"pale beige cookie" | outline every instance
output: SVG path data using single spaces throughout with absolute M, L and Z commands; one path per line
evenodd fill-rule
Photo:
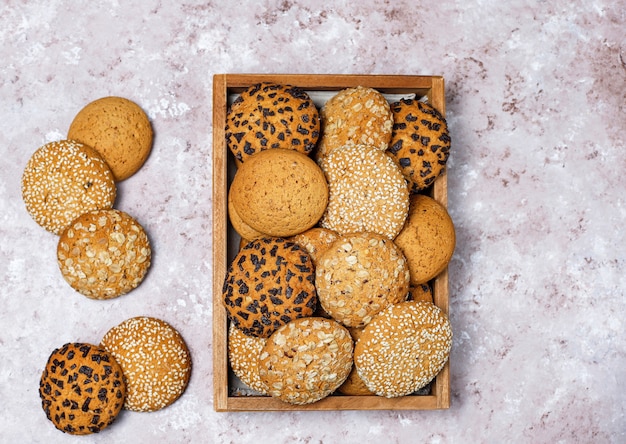
M 337 239 L 339 235 L 334 231 L 320 227 L 315 227 L 296 235 L 288 239 L 302 247 L 308 252 L 315 266 L 318 259 L 330 246 Z
M 370 396 L 375 394 L 369 390 L 358 374 L 355 366 L 353 366 L 347 378 L 341 386 L 337 390 L 340 394 L 351 396 Z M 363 328 L 350 328 L 348 329 L 355 344 L 356 344 L 363 331 Z
M 113 423 L 118 416 L 124 404 L 126 393 L 126 385 L 121 367 L 109 351 L 101 347 L 86 343 L 67 343 L 51 353 L 41 377 L 39 387 L 39 393 L 46 416 L 58 430 L 73 435 L 85 435 L 99 432 Z
M 174 402 L 184 393 L 189 381 L 192 365 L 190 352 L 184 340 L 178 331 L 167 322 L 153 317 L 140 316 L 128 319 L 109 330 L 102 339 L 101 345 L 113 355 L 122 368 L 127 388 L 127 393 L 124 408 L 135 412 L 152 412 L 165 408 Z
M 83 214 L 74 220 L 60 236 L 57 246 L 57 261 L 62 275 L 69 285 L 83 295 L 93 299 L 111 299 L 130 292 L 142 282 L 151 264 L 151 247 L 146 233 L 141 225 L 127 213 L 115 209 L 91 211 Z
M 391 137 L 393 125 L 393 116 L 388 101 L 379 91 L 368 87 L 359 86 L 352 88 L 347 88 L 340 91 L 326 102 L 320 111 L 322 126 L 322 135 L 318 144 L 316 158 L 320 163 L 333 149 L 346 145 L 368 145 L 373 146 L 383 151 L 387 149 Z
M 40 226 L 55 234 L 59 234 L 77 217 L 85 212 L 98 209 L 110 209 L 115 201 L 117 190 L 111 171 L 100 155 L 90 147 L 79 142 L 68 140 L 61 140 L 44 144 L 30 158 L 24 170 L 21 182 L 23 200 L 29 214 Z
M 353 365 L 353 342 L 347 329 L 333 320 L 315 317 L 297 319 L 276 330 L 268 340 L 260 356 L 259 367 L 260 376 L 267 386 L 270 395 L 288 403 L 302 405 L 313 403 L 333 393 L 346 379 Z
M 233 206 L 241 219 L 255 230 L 270 236 L 289 237 L 307 230 L 315 225 L 325 211 L 328 201 L 328 187 L 323 173 L 317 164 L 306 155 L 297 151 L 277 148 L 261 151 L 248 158 L 236 172 L 230 190 Z
M 400 232 L 407 216 L 409 205 L 409 194 L 406 182 L 399 168 L 387 154 L 377 148 L 361 145 L 338 147 L 327 156 L 325 172 L 329 187 L 329 199 L 327 208 L 320 221 L 321 226 L 343 234 L 358 232 L 372 232 L 381 234 L 392 239 Z
M 408 301 L 390 306 L 375 317 L 365 328 L 355 347 L 354 361 L 359 375 L 369 389 L 378 395 L 390 398 L 407 395 L 427 385 L 441 371 L 448 359 L 452 343 L 452 332 L 449 320 L 445 313 L 432 303 L 424 302 Z
M 98 99 L 88 104 L 80 110 L 73 120 L 68 131 L 68 138 L 79 141 L 92 147 L 100 153 L 111 169 L 116 181 L 121 181 L 131 176 L 138 171 L 147 159 L 152 148 L 153 138 L 153 130 L 147 115 L 137 104 L 126 98 L 110 96 Z
M 262 394 L 267 394 L 267 388 L 264 382 L 260 379 L 259 372 L 259 356 L 267 340 L 266 338 L 246 335 L 231 322 L 228 332 L 228 357 L 231 368 L 234 374 L 245 384 L 252 389 Z
M 264 233 L 259 232 L 243 221 L 237 212 L 236 209 L 232 203 L 232 187 L 229 191 L 227 199 L 228 211 L 229 219 L 234 230 L 241 236 L 242 240 L 245 239 L 245 243 L 250 241 L 264 236 Z
M 394 241 L 403 252 L 409 265 L 412 284 L 420 284 L 428 282 L 442 272 L 448 264 L 454 252 L 456 240 L 453 222 L 444 206 L 428 196 L 418 194 L 411 196 L 409 214 L 405 225 Z
M 368 324 L 375 315 L 389 305 L 406 300 L 409 283 L 409 272 L 407 262 L 399 248 L 389 239 L 384 236 L 373 233 L 357 233 L 342 236 L 320 257 L 316 270 L 316 287 L 320 303 L 326 312 L 336 320 L 349 327 L 361 327 Z

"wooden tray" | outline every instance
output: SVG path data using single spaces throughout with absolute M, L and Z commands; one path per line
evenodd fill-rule
M 242 396 L 233 394 L 232 387 L 234 376 L 229 368 L 227 352 L 228 322 L 226 311 L 222 304 L 222 287 L 228 265 L 238 250 L 240 238 L 229 224 L 227 210 L 227 192 L 235 170 L 235 160 L 226 145 L 225 124 L 229 99 L 249 86 L 262 82 L 270 82 L 293 85 L 315 94 L 331 94 L 344 88 L 360 86 L 372 87 L 388 95 L 414 95 L 418 98 L 424 98 L 445 116 L 444 78 L 440 76 L 368 75 L 291 75 L 269 74 L 216 74 L 213 79 L 213 289 L 213 370 L 214 410 L 219 411 L 300 410 L 428 410 L 449 408 L 450 402 L 449 388 L 450 382 L 449 361 L 432 383 L 428 394 L 407 396 L 389 399 L 377 396 L 356 396 L 332 395 L 309 405 L 295 406 L 267 396 Z M 434 303 L 449 314 L 448 269 L 432 281 Z M 433 198 L 447 207 L 447 177 L 445 172 L 433 184 L 428 191 Z

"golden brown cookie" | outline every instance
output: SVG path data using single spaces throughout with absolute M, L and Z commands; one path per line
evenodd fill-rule
M 369 145 L 385 151 L 392 136 L 393 118 L 388 101 L 380 92 L 372 88 L 361 86 L 347 88 L 340 91 L 326 102 L 320 111 L 322 132 L 316 154 L 316 159 L 323 164 L 323 160 L 333 149 L 346 145 Z
M 126 98 L 110 96 L 98 99 L 88 104 L 80 110 L 74 118 L 68 131 L 68 138 L 79 141 L 90 146 L 100 153 L 109 166 L 116 181 L 121 181 L 135 174 L 146 161 L 152 148 L 153 138 L 153 130 L 147 115 L 136 103 Z
M 67 343 L 51 353 L 40 380 L 39 393 L 46 416 L 60 430 L 71 435 L 85 435 L 99 432 L 113 423 L 121 410 L 126 396 L 126 385 L 121 367 L 109 352 L 98 346 L 85 343 Z
M 403 252 L 408 262 L 411 276 L 411 283 L 415 285 L 425 283 L 434 278 L 445 269 L 453 254 L 456 242 L 454 225 L 445 207 L 432 198 L 424 195 L 417 194 L 411 196 L 409 214 L 405 225 L 394 241 Z
M 355 365 L 353 366 L 347 378 L 341 386 L 337 390 L 340 394 L 351 396 L 370 396 L 375 394 L 368 389 L 363 381 L 359 376 Z M 363 328 L 348 328 L 355 345 L 363 332 Z
M 252 86 L 245 90 L 233 103 L 227 112 L 225 132 L 227 146 L 239 162 L 243 162 L 250 156 L 260 151 L 273 148 L 292 149 L 305 154 L 309 154 L 315 146 L 320 134 L 320 123 L 319 112 L 306 92 L 300 88 L 289 85 L 283 85 L 271 83 L 261 83 Z
M 79 216 L 62 232 L 57 245 L 57 260 L 61 273 L 68 284 L 78 292 L 92 299 L 111 299 L 127 293 L 137 287 L 143 280 L 151 264 L 151 247 L 146 233 L 141 225 L 127 213 L 115 209 L 90 211 Z
M 153 412 L 169 406 L 183 394 L 188 384 L 192 366 L 191 356 L 185 341 L 177 330 L 165 321 L 151 317 L 140 316 L 128 319 L 109 330 L 102 339 L 101 345 L 113 355 L 122 368 L 127 388 L 127 393 L 124 408 L 135 412 Z
M 22 195 L 27 211 L 40 226 L 55 234 L 59 234 L 77 217 L 85 212 L 97 209 L 110 209 L 115 201 L 117 190 L 111 171 L 100 155 L 90 147 L 79 142 L 68 140 L 61 140 L 43 145 L 31 156 L 24 170 L 21 183 Z
M 315 227 L 296 235 L 288 239 L 304 248 L 309 254 L 315 265 L 321 254 L 323 254 L 338 237 L 339 235 L 334 231 L 320 227 Z
M 369 389 L 378 395 L 390 398 L 407 395 L 427 385 L 441 370 L 448 359 L 452 343 L 452 330 L 447 316 L 434 304 L 426 302 L 407 301 L 390 306 L 375 317 L 365 328 L 355 347 L 354 361 L 359 375 Z
M 320 258 L 316 270 L 316 287 L 320 303 L 326 312 L 336 320 L 349 327 L 361 327 L 369 323 L 374 316 L 389 305 L 406 300 L 409 283 L 409 270 L 405 257 L 393 241 L 379 234 L 363 232 L 341 236 Z
M 265 382 L 270 395 L 290 404 L 303 405 L 313 403 L 331 394 L 345 381 L 353 365 L 353 343 L 348 330 L 333 320 L 316 317 L 308 317 L 295 320 L 279 328 L 271 335 L 261 353 L 259 360 L 259 370 L 261 379 Z
M 414 99 L 403 99 L 391 104 L 394 120 L 393 131 L 388 151 L 400 166 L 409 184 L 410 192 L 415 193 L 430 186 L 444 170 L 449 156 L 451 140 L 445 118 L 432 106 Z
M 229 191 L 227 199 L 228 211 L 229 219 L 234 230 L 241 236 L 242 240 L 245 239 L 246 243 L 250 241 L 264 236 L 264 233 L 259 232 L 243 221 L 237 212 L 232 202 L 232 187 Z
M 229 192 L 232 196 L 232 204 L 240 218 L 253 229 L 270 236 L 288 237 L 307 230 L 315 225 L 325 211 L 328 201 L 328 187 L 323 173 L 317 164 L 304 154 L 293 150 L 271 149 L 262 151 L 248 158 L 236 172 Z
M 327 157 L 325 163 L 325 172 L 329 187 L 329 199 L 326 211 L 319 222 L 321 226 L 343 234 L 358 232 L 372 232 L 381 234 L 393 239 L 401 230 L 407 216 L 409 204 L 409 194 L 406 182 L 399 168 L 385 152 L 371 146 L 359 145 L 352 145 L 335 148 Z
M 259 372 L 259 356 L 267 340 L 266 338 L 245 335 L 241 330 L 231 323 L 228 332 L 228 357 L 229 363 L 234 374 L 245 384 L 252 389 L 262 394 L 267 394 L 267 387 L 264 382 L 260 379 Z
M 314 281 L 314 271 L 312 261 L 308 253 L 297 245 L 282 238 L 262 238 L 252 241 L 240 250 L 229 266 L 223 287 L 223 295 L 224 305 L 232 322 L 246 334 L 261 337 L 269 337 L 272 332 L 281 326 L 299 317 L 311 316 L 315 310 L 317 303 Z
M 429 302 L 433 303 L 433 296 L 431 286 L 427 283 L 423 283 L 421 284 L 411 284 L 409 287 L 409 291 L 408 300 L 420 301 Z

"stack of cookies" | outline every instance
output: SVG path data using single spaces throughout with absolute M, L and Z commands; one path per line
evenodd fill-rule
M 446 208 L 429 196 L 429 187 L 444 170 L 451 146 L 446 121 L 434 107 L 410 97 L 391 103 L 380 91 L 362 86 L 340 90 L 318 109 L 308 93 L 296 86 L 262 83 L 244 90 L 227 111 L 226 143 L 238 167 L 228 191 L 228 214 L 232 227 L 241 237 L 240 249 L 227 270 L 222 296 L 230 323 L 228 334 L 228 356 L 232 371 L 252 390 L 294 404 L 310 404 L 332 394 L 396 397 L 411 394 L 428 385 L 447 362 L 453 335 L 447 315 L 433 303 L 430 282 L 446 268 L 456 246 L 454 227 Z
M 147 235 L 142 226 L 129 214 L 114 208 L 118 183 L 136 173 L 147 159 L 152 147 L 153 133 L 148 117 L 138 105 L 128 99 L 110 96 L 93 101 L 78 112 L 70 125 L 66 139 L 48 143 L 36 150 L 27 163 L 22 176 L 22 195 L 27 211 L 38 224 L 50 232 L 59 236 L 57 247 L 57 262 L 63 278 L 74 290 L 92 299 L 111 299 L 127 293 L 138 286 L 145 277 L 151 262 L 151 249 Z

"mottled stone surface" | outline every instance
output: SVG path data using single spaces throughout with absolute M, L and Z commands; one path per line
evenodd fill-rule
M 68 341 L 97 342 L 111 326 L 136 315 L 159 316 L 180 330 L 194 357 L 194 369 L 187 392 L 174 405 L 153 414 L 123 412 L 115 425 L 83 442 L 185 443 L 190 442 L 234 443 L 297 442 L 309 443 L 426 442 L 620 443 L 626 441 L 625 232 L 626 96 L 626 6 L 623 1 L 522 0 L 309 2 L 214 2 L 7 0 L 0 9 L 0 270 L 0 442 L 75 442 L 52 427 L 42 411 L 37 391 L 40 375 L 50 351 Z M 446 78 L 447 116 L 453 142 L 449 165 L 449 209 L 457 228 L 457 249 L 450 265 L 451 318 L 455 334 L 451 359 L 451 409 L 433 412 L 391 411 L 217 414 L 213 411 L 211 327 L 211 91 L 213 74 L 228 72 L 411 74 L 442 75 Z M 21 200 L 19 179 L 29 156 L 42 144 L 64 137 L 75 113 L 88 102 L 106 95 L 119 95 L 135 101 L 147 111 L 155 130 L 154 148 L 145 166 L 120 186 L 116 207 L 134 216 L 147 230 L 154 246 L 153 266 L 139 289 L 112 301 L 91 301 L 74 292 L 62 279 L 55 261 L 56 237 L 33 223 Z

